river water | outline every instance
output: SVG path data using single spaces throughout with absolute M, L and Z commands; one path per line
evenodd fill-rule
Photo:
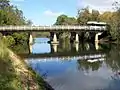
M 84 43 L 83 45 L 82 43 L 76 44 L 71 44 L 67 41 L 65 41 L 61 43 L 58 45 L 51 45 L 47 43 L 50 40 L 47 38 L 35 38 L 35 42 L 31 47 L 30 45 L 31 51 L 27 57 L 26 61 L 28 65 L 29 65 L 44 78 L 44 80 L 50 84 L 54 89 L 55 90 L 120 90 L 120 49 L 118 46 L 111 44 L 104 43 L 100 44 Z

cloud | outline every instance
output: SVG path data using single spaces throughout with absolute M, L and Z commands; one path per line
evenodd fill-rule
M 44 13 L 44 15 L 49 16 L 56 17 L 62 14 L 64 14 L 64 12 L 54 12 L 50 10 L 46 10 Z
M 78 6 L 81 7 L 85 7 L 89 6 L 89 8 L 98 10 L 102 12 L 107 11 L 114 11 L 112 4 L 116 1 L 120 1 L 120 0 L 81 0 L 83 1 L 79 0 L 78 1 Z

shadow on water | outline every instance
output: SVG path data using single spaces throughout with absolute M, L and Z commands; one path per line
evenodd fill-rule
M 107 43 L 87 43 L 72 44 L 67 41 L 60 42 L 60 44 L 51 45 L 47 43 L 50 40 L 46 38 L 37 38 L 36 37 L 35 42 L 32 46 L 31 44 L 31 52 L 26 54 L 27 53 L 20 54 L 23 58 L 27 58 L 26 62 L 37 72 L 39 73 L 50 86 L 56 90 L 120 90 L 120 85 L 119 87 L 120 81 L 120 62 L 119 57 L 120 59 L 120 52 L 119 54 L 120 48 L 113 44 Z

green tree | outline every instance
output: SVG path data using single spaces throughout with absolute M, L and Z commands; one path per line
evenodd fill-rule
M 8 0 L 0 0 L 0 9 L 1 7 L 0 12 L 0 26 L 11 25 L 32 25 L 32 22 L 31 21 L 26 19 L 23 15 L 23 12 L 16 7 L 17 6 L 10 5 L 10 1 Z M 8 33 L 9 36 L 5 38 L 8 39 L 10 38 L 11 41 L 10 42 L 9 44 L 12 45 L 12 41 L 13 41 L 13 43 L 13 44 L 16 43 L 20 44 L 21 43 L 29 41 L 27 40 L 28 38 L 28 34 L 24 33 L 15 33 L 11 34 L 13 33 Z M 15 41 L 16 41 L 15 43 L 14 41 Z M 9 37 L 10 36 L 12 37 Z M 15 39 L 13 40 L 12 39 Z
M 92 10 L 92 13 L 90 17 L 91 17 L 91 21 L 99 21 L 99 15 L 100 15 L 99 11 L 95 10 Z
M 62 15 L 58 16 L 58 17 L 56 21 L 55 25 L 72 25 L 77 24 L 77 20 L 73 17 L 69 17 L 66 15 Z
M 5 8 L 10 6 L 9 2 L 11 1 L 7 0 L 0 0 L 0 9 L 5 9 Z
M 62 15 L 58 16 L 58 17 L 56 21 L 55 25 L 66 25 L 67 23 L 67 17 L 68 19 L 67 15 Z
M 89 8 L 87 6 L 86 8 L 79 10 L 78 11 L 77 20 L 79 25 L 80 24 L 86 24 L 87 22 L 91 20 L 91 16 L 90 18 L 91 15 L 89 11 Z

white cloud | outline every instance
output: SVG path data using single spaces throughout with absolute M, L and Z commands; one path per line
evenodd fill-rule
M 120 0 L 81 0 L 83 1 L 79 0 L 78 1 L 78 6 L 81 7 L 85 7 L 89 6 L 91 9 L 95 9 L 101 11 L 101 12 L 108 11 L 114 11 L 112 4 L 116 1 L 120 1 Z
M 50 10 L 46 10 L 44 13 L 44 15 L 49 16 L 56 17 L 62 14 L 64 14 L 64 12 L 54 12 Z

